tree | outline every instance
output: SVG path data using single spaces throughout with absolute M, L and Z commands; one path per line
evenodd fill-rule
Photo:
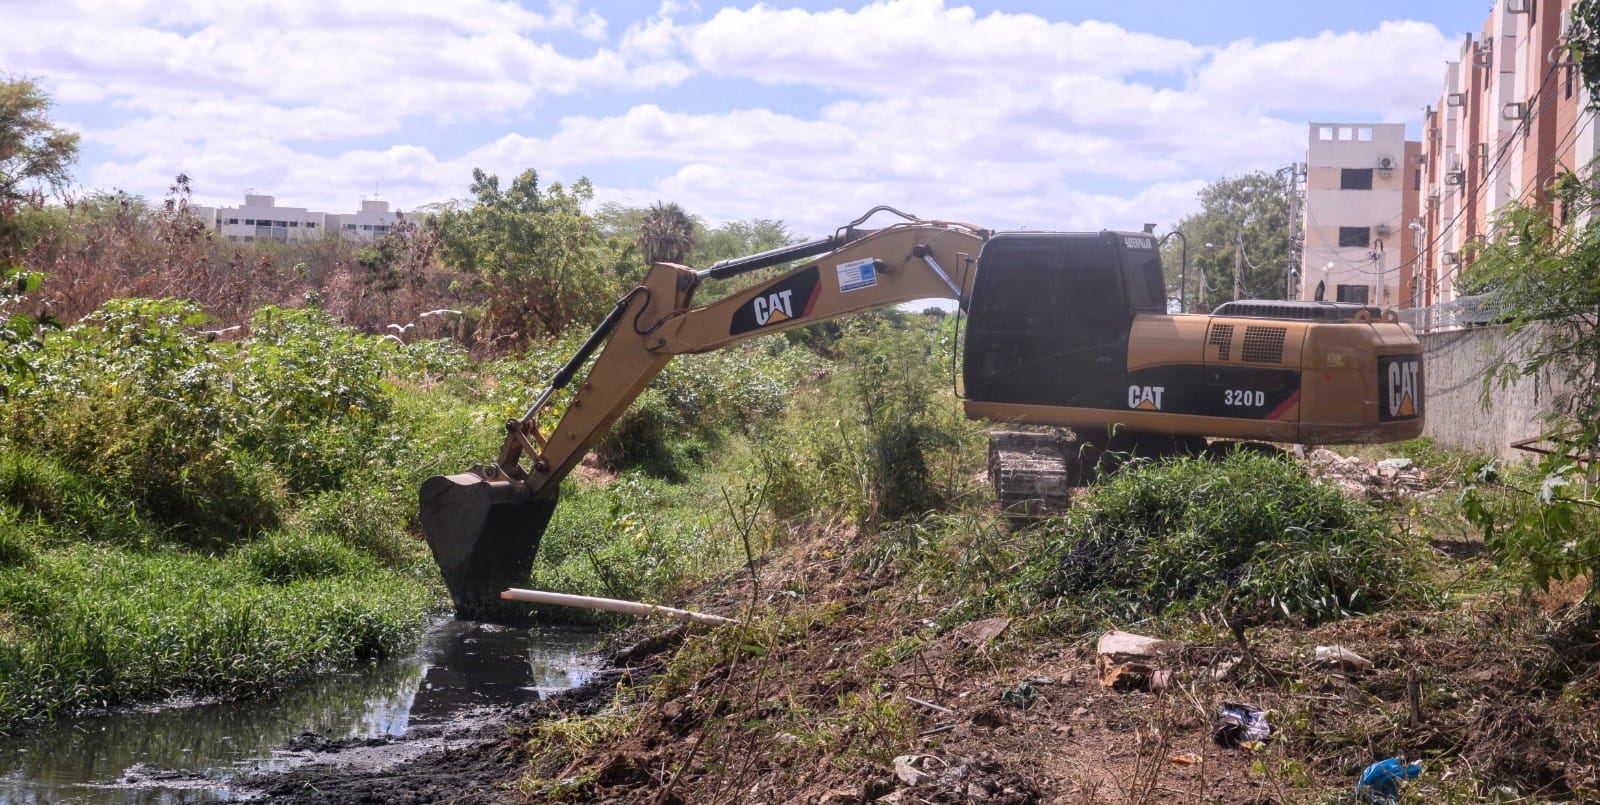
M 32 80 L 0 78 L 0 259 L 14 259 L 20 247 L 18 229 L 12 224 L 19 208 L 28 202 L 39 200 L 44 189 L 59 193 L 70 180 L 69 169 L 78 156 L 79 136 L 53 125 L 49 116 L 51 101 Z
M 1180 220 L 1172 229 L 1183 233 L 1188 243 L 1188 291 L 1184 295 L 1191 307 L 1203 300 L 1207 309 L 1235 298 L 1235 271 L 1238 243 L 1242 238 L 1244 298 L 1283 298 L 1285 272 L 1295 258 L 1285 184 L 1271 173 L 1259 172 L 1213 181 L 1199 192 L 1201 210 Z M 1177 238 L 1166 242 L 1162 256 L 1170 297 L 1179 298 L 1178 278 L 1181 267 L 1181 246 Z
M 707 267 L 717 262 L 750 255 L 792 244 L 797 240 L 781 220 L 757 218 L 741 221 L 732 221 L 698 232 L 695 239 L 695 249 L 691 257 L 692 264 L 699 267 Z
M 617 270 L 618 257 L 583 208 L 594 196 L 588 179 L 579 179 L 569 190 L 556 182 L 541 192 L 536 170 L 526 170 L 502 190 L 497 176 L 475 169 L 471 189 L 475 200 L 448 203 L 427 217 L 427 226 L 438 235 L 438 252 L 441 263 L 477 277 L 488 298 L 479 337 L 489 341 L 507 337 L 523 340 L 557 334 L 570 325 L 591 326 L 612 306 L 618 291 Z
M 658 201 L 646 214 L 641 222 L 637 238 L 639 247 L 646 265 L 652 265 L 658 262 L 684 263 L 694 248 L 694 239 L 697 223 L 676 203 L 663 203 Z

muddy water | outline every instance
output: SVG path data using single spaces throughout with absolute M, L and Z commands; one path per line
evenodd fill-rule
M 234 799 L 249 793 L 229 789 L 233 777 L 290 763 L 294 753 L 282 750 L 285 742 L 308 731 L 330 739 L 396 737 L 424 727 L 445 726 L 473 710 L 531 701 L 551 692 L 584 683 L 597 664 L 590 655 L 598 637 L 585 631 L 512 628 L 447 620 L 430 629 L 412 656 L 358 673 L 330 676 L 268 698 L 246 702 L 180 702 L 65 720 L 19 739 L 0 739 L 0 803 L 187 803 Z

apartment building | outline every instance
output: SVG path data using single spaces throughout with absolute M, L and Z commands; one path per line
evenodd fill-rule
M 1447 64 L 1440 99 L 1424 110 L 1422 153 L 1422 207 L 1412 224 L 1417 234 L 1418 258 L 1410 269 L 1414 289 L 1409 306 L 1448 305 L 1462 296 L 1458 281 L 1462 268 L 1471 262 L 1475 245 L 1490 237 L 1494 211 L 1513 200 L 1549 204 L 1548 190 L 1561 173 L 1584 170 L 1598 153 L 1593 115 L 1583 111 L 1588 99 L 1576 67 L 1561 46 L 1573 0 L 1497 0 L 1478 37 L 1465 36 L 1456 59 Z M 1425 329 L 1438 325 L 1436 320 L 1417 321 Z
M 241 207 L 217 207 L 195 206 L 191 210 L 214 231 L 232 241 L 278 240 L 283 241 L 320 237 L 330 233 L 363 240 L 370 240 L 387 234 L 399 225 L 403 218 L 401 213 L 390 211 L 388 202 L 383 200 L 362 200 L 359 212 L 342 214 L 311 211 L 306 208 L 277 206 L 274 196 L 247 193 Z
M 1343 123 L 1310 123 L 1304 184 L 1301 298 L 1380 305 L 1387 307 L 1401 306 L 1412 295 L 1411 274 L 1405 268 L 1415 262 L 1416 244 L 1409 226 L 1416 216 L 1422 176 L 1420 142 L 1405 140 L 1405 124 Z

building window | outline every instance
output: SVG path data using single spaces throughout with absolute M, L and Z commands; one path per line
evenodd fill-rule
M 304 225 L 309 229 L 313 229 L 317 227 L 317 224 L 313 222 L 309 222 Z
M 274 225 L 281 228 L 285 228 L 288 226 L 288 222 L 284 221 L 273 221 Z
M 1347 302 L 1363 304 L 1367 304 L 1369 300 L 1369 286 L 1361 285 L 1340 285 L 1336 286 L 1337 302 Z
M 1372 190 L 1373 169 L 1351 169 L 1347 168 L 1341 170 L 1340 190 Z
M 300 222 L 296 221 L 289 221 L 288 226 L 292 228 L 297 228 L 300 226 Z
M 1422 182 L 1422 168 L 1415 169 L 1414 176 L 1413 189 L 1416 191 L 1420 191 Z
M 386 233 L 389 231 L 389 227 L 386 225 L 378 225 L 374 227 L 374 232 L 382 234 L 382 233 Z
M 348 231 L 355 231 L 358 227 L 354 224 L 346 224 L 344 228 Z
M 371 231 L 373 228 L 373 226 L 369 224 L 365 225 L 362 225 L 361 228 L 364 231 Z
M 1340 226 L 1339 231 L 1339 247 L 1343 248 L 1356 247 L 1365 248 L 1370 246 L 1370 227 L 1350 227 Z
M 1370 142 L 1373 137 L 1373 129 L 1369 127 L 1363 127 L 1358 129 L 1357 138 L 1359 141 Z
M 231 225 L 236 225 L 239 223 L 239 219 L 235 218 L 228 218 L 227 223 Z
M 1318 138 L 1322 141 L 1332 141 L 1334 138 L 1334 128 L 1327 126 L 1318 127 Z
M 244 224 L 248 226 L 254 226 L 257 222 L 253 219 L 245 219 Z

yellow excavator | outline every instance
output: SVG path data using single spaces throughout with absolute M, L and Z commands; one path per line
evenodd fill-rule
M 1110 434 L 1096 450 L 1128 449 L 1147 454 L 1199 447 L 1212 438 L 1307 444 L 1371 443 L 1414 438 L 1423 428 L 1422 359 L 1418 339 L 1392 312 L 1360 304 L 1287 301 L 1234 301 L 1206 314 L 1169 314 L 1156 238 L 1144 232 L 993 232 L 962 223 L 922 220 L 880 206 L 828 237 L 698 269 L 658 262 L 614 307 L 522 417 L 505 422 L 506 436 L 496 461 L 454 475 L 429 477 L 419 489 L 420 520 L 461 619 L 494 619 L 510 615 L 498 594 L 526 581 L 541 538 L 556 507 L 560 482 L 675 355 L 709 351 L 764 335 L 856 312 L 927 298 L 955 299 L 966 322 L 962 365 L 966 415 L 999 423 L 1057 426 L 1081 435 Z M 1068 488 L 1093 476 L 1094 450 L 1073 449 L 1051 433 L 994 433 L 989 466 L 1002 506 L 1061 504 Z M 696 290 L 706 279 L 722 279 L 802 261 L 800 267 L 702 306 L 692 306 Z M 569 386 L 598 349 L 599 354 L 551 428 L 545 421 L 553 395 Z M 904 220 L 872 229 L 863 224 L 879 211 L 897 214 Z

